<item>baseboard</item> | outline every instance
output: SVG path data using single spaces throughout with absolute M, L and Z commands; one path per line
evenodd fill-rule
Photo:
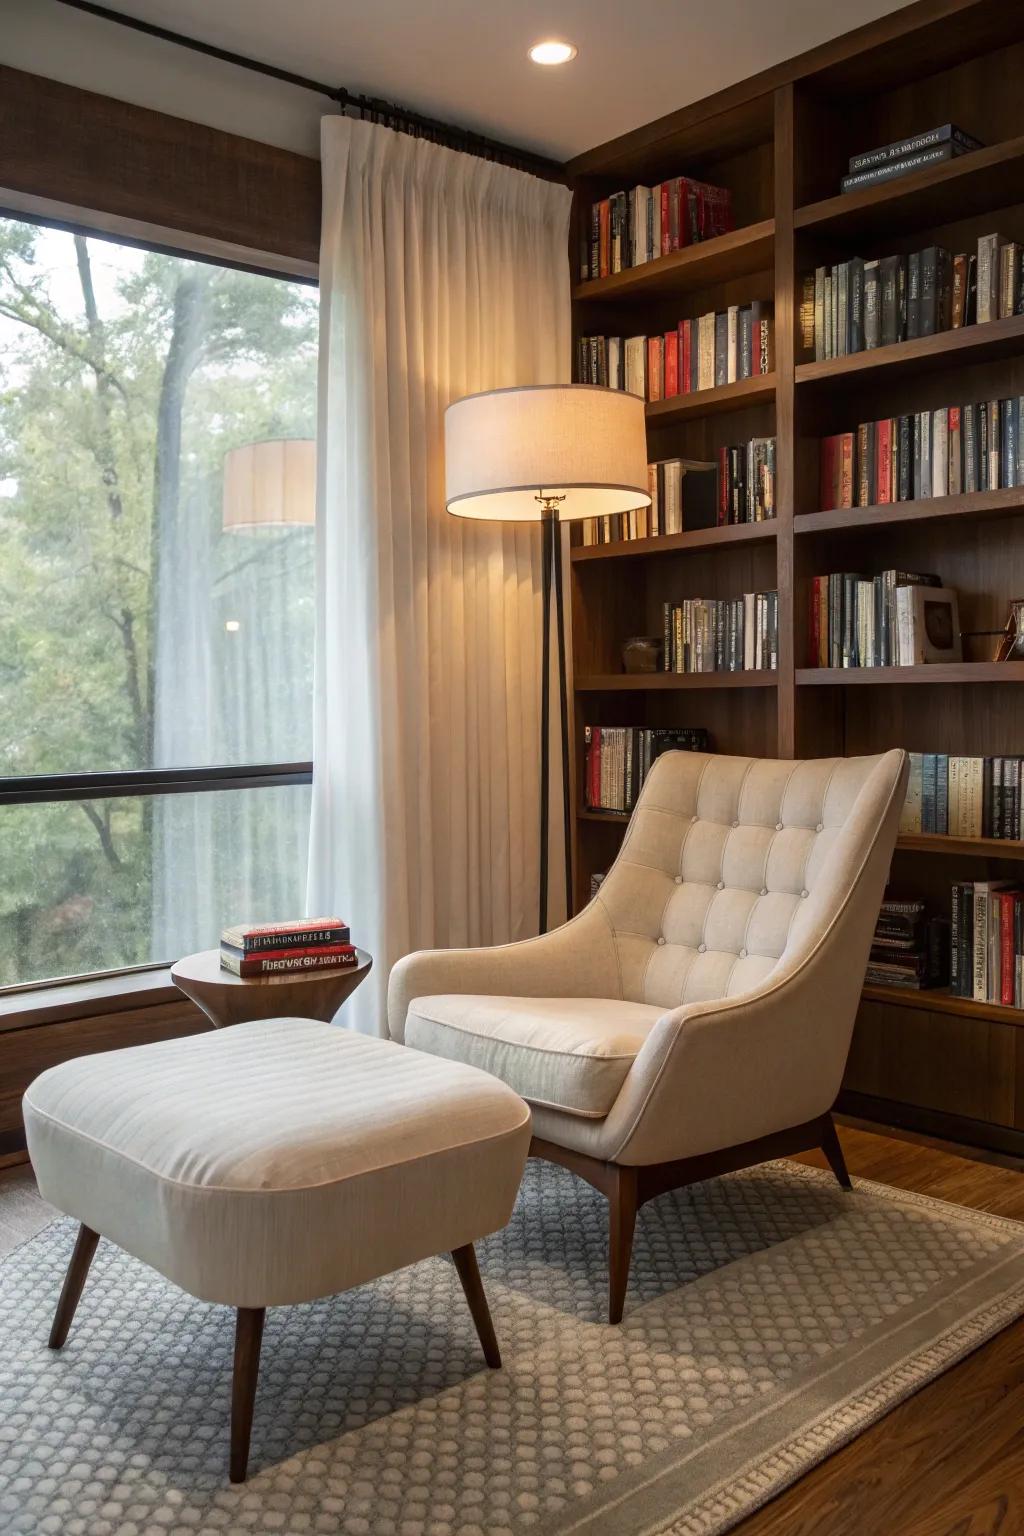
M 888 1126 L 918 1132 L 961 1146 L 966 1150 L 985 1149 L 1024 1159 L 1024 1132 L 1015 1129 L 941 1111 L 937 1111 L 843 1089 L 836 1104 L 837 1112 L 850 1115 L 878 1126 L 883 1131 Z

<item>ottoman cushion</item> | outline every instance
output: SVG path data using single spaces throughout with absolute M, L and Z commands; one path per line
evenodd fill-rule
M 520 1182 L 530 1138 L 530 1110 L 510 1088 L 475 1068 L 308 1020 L 284 1019 L 241 1024 L 220 1031 L 76 1059 L 45 1072 L 30 1085 L 23 1102 L 29 1151 L 43 1197 L 202 1299 L 244 1308 L 291 1304 L 338 1292 L 437 1253 L 475 1241 L 507 1223 Z

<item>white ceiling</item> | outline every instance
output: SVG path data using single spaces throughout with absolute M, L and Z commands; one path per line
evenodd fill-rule
M 304 74 L 389 99 L 562 160 L 900 7 L 900 0 L 567 0 L 105 0 L 119 10 Z M 566 38 L 578 45 L 579 57 L 569 66 L 544 70 L 527 60 L 527 47 L 548 35 Z M 96 39 L 117 29 L 111 23 L 92 22 Z

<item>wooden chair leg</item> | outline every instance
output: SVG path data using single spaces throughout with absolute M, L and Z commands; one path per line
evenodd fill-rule
M 838 1182 L 844 1190 L 852 1190 L 852 1185 L 832 1115 L 828 1113 L 822 1123 L 822 1134 L 821 1147 Z
M 637 1174 L 634 1168 L 609 1164 L 612 1177 L 609 1193 L 609 1324 L 621 1323 L 628 1281 L 637 1210 Z
M 451 1252 L 473 1320 L 487 1365 L 495 1370 L 501 1366 L 500 1353 L 473 1245 L 467 1244 Z
M 66 1341 L 99 1239 L 99 1234 L 82 1224 L 80 1228 L 61 1292 L 48 1341 L 50 1349 L 60 1349 Z
M 254 1406 L 256 1392 L 265 1313 L 264 1308 L 238 1308 L 236 1318 L 232 1396 L 230 1456 L 230 1482 L 240 1483 L 246 1480 Z

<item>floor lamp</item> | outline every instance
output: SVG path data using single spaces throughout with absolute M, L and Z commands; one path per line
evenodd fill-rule
M 640 397 L 588 384 L 511 387 L 468 396 L 448 406 L 445 419 L 446 503 L 450 514 L 484 520 L 540 523 L 542 542 L 542 639 L 540 809 L 540 932 L 547 930 L 550 760 L 550 640 L 552 589 L 556 616 L 565 863 L 567 904 L 572 906 L 570 800 L 568 776 L 568 718 L 560 522 L 618 514 L 649 503 L 644 406 Z

